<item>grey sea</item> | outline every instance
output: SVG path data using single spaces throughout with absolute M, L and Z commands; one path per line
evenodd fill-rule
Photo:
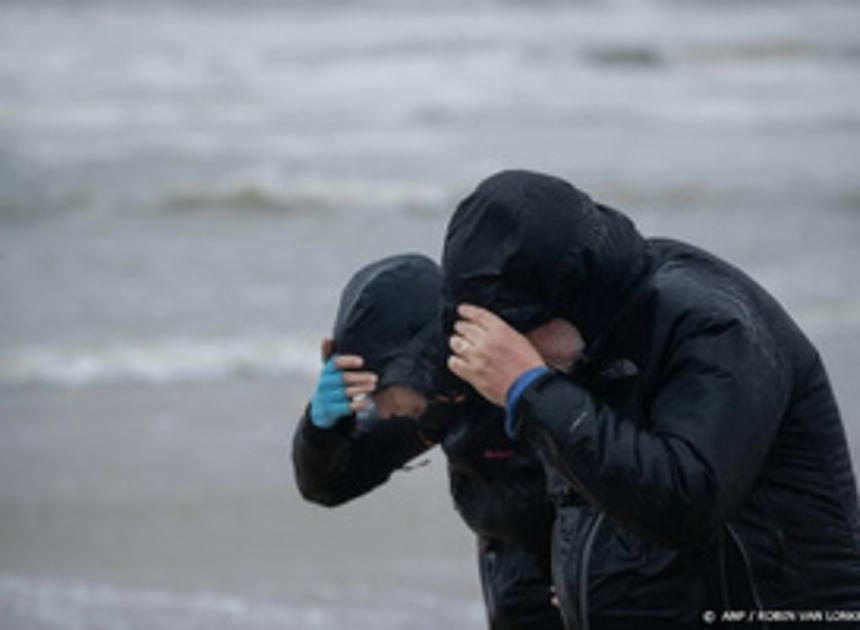
M 556 173 L 631 215 L 644 233 L 690 240 L 743 267 L 778 296 L 819 347 L 832 375 L 858 471 L 860 459 L 860 44 L 860 4 L 848 1 L 701 1 L 693 0 L 264 2 L 5 1 L 0 6 L 0 625 L 4 630 L 105 629 L 477 629 L 485 626 L 472 537 L 455 513 L 448 495 L 444 458 L 434 452 L 366 498 L 333 510 L 306 504 L 295 489 L 289 455 L 290 437 L 313 386 L 320 337 L 329 332 L 340 288 L 358 266 L 392 252 L 415 251 L 439 257 L 446 221 L 457 203 L 483 177 L 502 168 L 523 167 Z

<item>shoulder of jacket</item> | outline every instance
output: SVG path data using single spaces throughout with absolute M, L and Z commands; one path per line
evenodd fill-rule
M 652 281 L 656 295 L 656 314 L 659 320 L 676 323 L 687 332 L 737 324 L 743 326 L 757 326 L 761 323 L 762 315 L 757 308 L 748 288 L 732 272 L 730 267 L 707 255 L 699 255 L 696 251 L 667 259 L 655 273 Z

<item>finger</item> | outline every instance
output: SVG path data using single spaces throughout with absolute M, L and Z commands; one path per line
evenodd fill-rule
M 489 311 L 483 308 L 473 305 L 464 303 L 458 306 L 457 311 L 462 318 L 471 322 L 483 328 L 497 318 Z
M 557 595 L 552 595 L 550 599 L 550 603 L 554 606 L 558 608 L 559 606 L 559 601 Z
M 468 382 L 471 383 L 471 378 L 472 374 L 467 363 L 462 359 L 454 354 L 453 356 L 449 357 L 447 363 L 448 367 L 455 375 Z
M 476 341 L 484 337 L 486 330 L 473 323 L 463 320 L 458 320 L 454 326 L 454 330 L 461 336 L 470 341 Z
M 346 397 L 351 399 L 359 395 L 368 394 L 372 393 L 375 389 L 375 383 L 370 385 L 363 385 L 348 387 L 345 389 L 345 393 Z
M 372 372 L 343 372 L 343 383 L 348 386 L 372 384 L 374 387 L 378 379 L 377 375 Z
M 328 360 L 332 353 L 333 347 L 333 339 L 329 337 L 324 337 L 321 342 L 321 357 L 324 362 Z
M 355 413 L 368 410 L 370 407 L 370 399 L 362 399 L 355 401 L 351 402 L 348 407 L 351 412 Z
M 341 370 L 354 369 L 360 369 L 363 365 L 363 358 L 357 355 L 339 355 L 335 358 L 334 365 L 335 367 Z
M 452 335 L 449 339 L 449 347 L 455 355 L 462 358 L 465 352 L 467 352 L 471 345 L 466 339 L 459 335 Z

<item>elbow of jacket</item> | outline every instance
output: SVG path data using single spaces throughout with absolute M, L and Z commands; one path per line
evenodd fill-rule
M 347 502 L 348 498 L 340 494 L 330 490 L 316 487 L 312 488 L 306 488 L 299 484 L 300 493 L 305 500 L 323 507 L 332 508 L 339 506 Z
M 666 508 L 658 510 L 656 518 L 635 522 L 628 521 L 626 527 L 643 539 L 664 548 L 671 549 L 686 549 L 704 546 L 710 538 L 714 530 L 712 526 L 713 519 L 707 514 L 703 514 L 695 511 Z
M 709 514 L 702 514 L 695 513 L 687 515 L 682 515 L 672 523 L 653 528 L 651 538 L 658 544 L 668 548 L 677 549 L 701 547 L 707 544 L 714 531 L 713 520 Z
M 636 514 L 641 518 L 634 517 L 639 534 L 657 544 L 669 548 L 682 548 L 699 547 L 706 544 L 711 537 L 719 520 L 720 511 L 719 500 L 720 494 L 718 485 L 708 469 L 704 467 L 687 467 L 672 477 L 672 482 L 663 485 L 659 491 L 650 494 L 648 504 L 640 504 Z
M 702 492 L 692 501 L 683 500 L 676 502 L 674 506 L 668 506 L 663 510 L 659 510 L 662 516 L 653 525 L 649 537 L 662 546 L 678 549 L 682 548 L 701 547 L 707 544 L 716 529 L 715 525 L 718 521 L 718 512 L 714 495 L 710 492 Z
M 312 480 L 297 472 L 295 476 L 296 484 L 301 495 L 306 501 L 325 507 L 330 508 L 336 507 L 347 502 L 350 497 L 338 492 L 332 488 L 327 487 L 317 479 Z
M 334 492 L 318 491 L 317 492 L 304 494 L 303 495 L 306 500 L 326 508 L 333 508 L 345 504 L 349 499 Z
M 663 500 L 657 502 L 659 519 L 654 523 L 653 532 L 659 543 L 674 548 L 698 547 L 704 545 L 711 537 L 719 520 L 720 486 L 710 466 L 699 457 L 688 458 L 682 465 L 680 457 L 671 476 L 671 482 L 664 487 Z

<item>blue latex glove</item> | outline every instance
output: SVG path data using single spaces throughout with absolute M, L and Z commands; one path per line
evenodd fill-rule
M 311 402 L 311 411 L 310 415 L 311 421 L 317 428 L 327 429 L 333 427 L 340 419 L 351 414 L 341 371 L 334 366 L 334 356 L 323 365 Z

